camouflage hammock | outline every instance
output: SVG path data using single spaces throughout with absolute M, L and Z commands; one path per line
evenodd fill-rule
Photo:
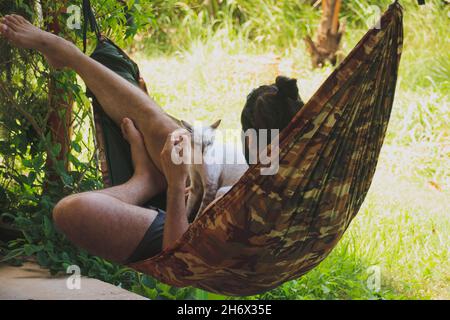
M 226 295 L 253 295 L 274 288 L 287 281 L 300 277 L 323 261 L 335 246 L 357 213 L 367 193 L 373 177 L 388 123 L 393 102 L 403 38 L 402 27 L 402 11 L 399 4 L 393 3 L 381 19 L 381 29 L 371 29 L 342 63 L 336 69 L 280 135 L 280 169 L 276 175 L 268 176 L 260 175 L 261 165 L 253 165 L 233 188 L 200 216 L 174 246 L 147 260 L 129 265 L 134 269 L 151 275 L 162 282 L 179 287 L 191 286 Z M 110 155 L 115 141 L 110 138 L 109 147 L 100 145 L 104 155 L 103 168 L 108 178 L 113 171 L 119 172 L 122 164 Z M 100 142 L 109 139 L 97 120 Z M 97 112 L 97 119 L 105 119 L 105 115 Z M 116 138 L 122 143 L 119 130 Z M 137 84 L 138 72 L 134 76 Z M 113 184 L 123 182 L 116 179 Z

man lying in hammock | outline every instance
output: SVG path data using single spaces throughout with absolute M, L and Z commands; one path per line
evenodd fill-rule
M 144 92 L 101 64 L 85 55 L 73 44 L 55 35 L 38 29 L 21 16 L 10 15 L 0 19 L 0 34 L 17 47 L 37 50 L 43 54 L 50 65 L 57 69 L 68 68 L 74 70 L 83 80 L 96 97 L 109 117 L 121 126 L 125 138 L 131 146 L 134 174 L 130 180 L 121 185 L 101 190 L 71 195 L 61 200 L 54 208 L 53 217 L 56 224 L 74 244 L 83 248 L 91 253 L 119 263 L 131 263 L 149 258 L 157 254 L 163 249 L 171 246 L 188 228 L 185 204 L 185 189 L 188 169 L 186 164 L 174 164 L 171 160 L 171 154 L 180 138 L 188 133 L 182 133 L 177 122 L 170 117 Z M 278 77 L 276 85 L 259 87 L 249 95 L 241 118 L 244 130 L 251 128 L 259 129 L 284 128 L 302 104 L 299 96 L 295 80 Z M 148 208 L 140 207 L 150 199 L 164 191 L 167 193 L 167 214 L 157 208 Z M 286 107 L 291 111 L 280 118 L 280 107 Z

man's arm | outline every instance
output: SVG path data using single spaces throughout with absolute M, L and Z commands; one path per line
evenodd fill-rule
M 163 172 L 166 178 L 168 187 L 167 192 L 167 210 L 163 235 L 163 249 L 166 249 L 174 244 L 186 231 L 189 225 L 186 213 L 185 196 L 186 181 L 188 176 L 188 166 L 184 161 L 177 165 L 172 158 L 173 154 L 178 155 L 179 159 L 183 158 L 183 151 L 186 152 L 186 148 L 190 147 L 189 139 L 185 132 L 176 132 L 169 135 L 161 153 L 161 160 Z
M 168 184 L 167 197 L 167 212 L 165 222 L 163 237 L 163 250 L 173 245 L 185 232 L 189 226 L 186 214 L 185 197 L 185 181 L 179 181 L 181 182 L 172 185 Z

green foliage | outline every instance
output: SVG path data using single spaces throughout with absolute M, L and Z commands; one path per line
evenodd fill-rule
M 298 44 L 306 33 L 312 31 L 309 25 L 310 21 L 316 24 L 321 14 L 304 1 L 284 0 L 280 1 L 270 0 L 264 0 L 252 1 L 248 0 L 238 1 L 229 0 L 219 1 L 152 1 L 153 10 L 156 15 L 151 29 L 143 33 L 144 45 L 150 53 L 154 54 L 158 52 L 175 52 L 187 49 L 194 43 L 211 40 L 238 43 L 256 49 L 271 47 L 283 48 L 289 47 L 293 44 Z
M 0 75 L 0 87 L 2 91 L 0 98 L 0 126 L 1 130 L 0 147 L 0 192 L 1 196 L 0 211 L 2 220 L 10 222 L 23 233 L 23 237 L 9 243 L 7 253 L 2 260 L 18 264 L 25 257 L 34 256 L 39 264 L 47 268 L 53 273 L 66 270 L 67 265 L 79 264 L 87 275 L 95 275 L 107 281 L 118 283 L 127 282 L 129 272 L 100 259 L 92 257 L 72 246 L 55 228 L 52 222 L 51 212 L 54 205 L 62 196 L 72 193 L 95 189 L 102 186 L 95 161 L 92 131 L 89 125 L 92 120 L 90 111 L 82 89 L 73 73 L 50 70 L 40 55 L 28 51 L 13 49 L 3 41 L 0 48 L 11 59 L 1 64 Z M 68 166 L 61 155 L 62 145 L 53 139 L 49 102 L 50 82 L 54 83 L 56 88 L 63 88 L 64 94 L 59 98 L 63 101 L 74 100 L 75 115 L 71 121 L 73 136 L 70 152 L 67 156 Z M 34 7 L 29 2 L 17 1 L 11 3 L 9 8 L 3 8 L 2 14 L 12 12 L 22 13 L 34 21 Z M 60 110 L 59 117 L 64 119 L 66 110 Z
M 125 287 L 140 290 L 139 281 L 151 281 L 131 270 L 92 256 L 70 244 L 61 233 L 56 230 L 52 222 L 52 208 L 64 195 L 102 188 L 102 184 L 97 165 L 94 145 L 92 112 L 84 91 L 73 72 L 60 72 L 50 69 L 43 58 L 37 53 L 10 47 L 4 40 L 0 44 L 0 56 L 8 58 L 1 61 L 0 70 L 0 218 L 22 231 L 23 237 L 2 245 L 3 261 L 19 265 L 25 257 L 33 257 L 40 265 L 49 269 L 51 273 L 65 272 L 68 266 L 75 264 L 79 266 L 83 274 Z M 103 6 L 97 10 L 102 30 L 108 35 L 114 35 L 114 40 L 120 45 L 125 45 L 130 42 L 133 36 L 147 24 L 151 15 L 147 8 L 136 1 L 130 1 L 126 10 L 117 0 L 103 1 Z M 71 131 L 70 147 L 67 154 L 62 153 L 62 144 L 55 139 L 54 121 L 49 101 L 49 93 L 56 94 L 56 99 L 73 105 L 74 111 L 69 123 L 64 122 L 67 109 L 57 110 L 57 116 L 64 127 L 64 135 Z M 34 23 L 40 24 L 32 1 L 13 1 L 1 6 L 0 15 L 14 12 L 24 15 Z M 194 289 L 178 290 L 152 284 L 158 294 L 167 297 L 188 297 Z M 67 16 L 63 14 L 58 22 L 61 28 L 60 34 L 81 45 L 81 30 L 68 30 L 64 27 Z M 43 8 L 46 13 L 59 11 L 62 5 L 56 1 Z M 45 15 L 41 27 L 54 21 L 52 16 Z M 133 21 L 126 18 L 131 12 Z M 90 49 L 96 43 L 91 40 Z M 52 89 L 51 82 L 56 89 Z
M 243 49 L 255 51 L 282 51 L 301 47 L 305 36 L 315 34 L 321 15 L 319 9 L 310 5 L 315 1 L 302 0 L 215 0 L 207 1 L 199 0 L 177 1 L 173 0 L 167 1 L 151 1 L 151 6 L 154 13 L 153 21 L 149 28 L 141 33 L 148 53 L 154 55 L 160 52 L 169 53 L 180 52 L 191 48 L 192 44 L 206 42 L 221 43 L 223 47 L 229 45 L 236 52 Z M 343 1 L 341 11 L 341 22 L 345 23 L 353 40 L 357 40 L 375 22 L 369 19 L 384 11 L 393 1 L 387 0 L 372 1 L 362 0 Z M 410 26 L 430 28 L 430 32 L 444 36 L 446 28 L 444 23 L 438 25 L 439 30 L 434 29 L 436 25 L 429 22 L 435 19 L 446 19 L 446 6 L 442 0 L 431 0 L 427 2 L 432 9 L 428 10 L 418 8 L 416 1 L 401 1 L 410 20 L 416 20 Z M 435 42 L 432 47 L 438 46 L 440 42 Z
M 190 288 L 183 288 L 179 289 L 159 282 L 150 277 L 143 275 L 139 275 L 138 282 L 131 287 L 132 291 L 147 297 L 153 300 L 185 300 L 202 299 L 203 294 L 201 290 Z

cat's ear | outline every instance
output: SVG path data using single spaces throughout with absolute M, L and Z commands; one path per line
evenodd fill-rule
M 218 128 L 221 122 L 221 119 L 219 119 L 219 120 L 212 124 L 210 127 L 215 130 L 216 129 Z
M 181 120 L 181 123 L 184 128 L 188 131 L 192 133 L 193 132 L 193 128 L 192 125 L 187 122 L 183 120 Z

